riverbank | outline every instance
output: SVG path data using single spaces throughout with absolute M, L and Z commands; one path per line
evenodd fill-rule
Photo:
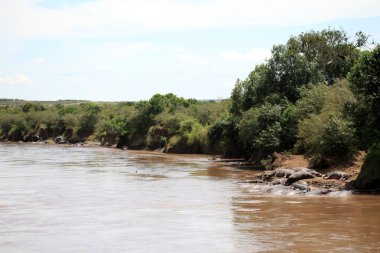
M 356 154 L 350 161 L 333 164 L 326 168 L 319 169 L 313 168 L 307 159 L 302 155 L 296 155 L 277 153 L 275 152 L 267 170 L 262 170 L 258 173 L 253 172 L 248 182 L 259 187 L 263 186 L 264 191 L 268 193 L 300 194 L 317 195 L 328 194 L 343 191 L 349 191 L 355 193 L 363 193 L 352 188 L 351 184 L 357 179 L 364 161 L 365 152 L 361 151 Z M 205 159 L 217 164 L 221 161 L 225 165 L 237 168 L 243 171 L 249 170 L 256 171 L 263 167 L 253 165 L 243 159 L 225 159 L 220 156 L 209 156 L 205 155 Z M 57 140 L 49 139 L 45 141 L 33 142 L 1 142 L 4 143 L 18 143 L 16 144 L 30 143 L 46 145 L 71 146 L 78 147 L 100 147 L 116 149 L 116 145 L 110 146 L 102 145 L 102 143 L 95 141 L 88 141 L 71 144 L 69 143 L 57 143 Z M 163 148 L 154 150 L 148 149 L 143 149 L 144 151 L 158 153 L 165 153 Z M 127 150 L 134 151 L 139 149 L 129 149 L 125 147 L 119 150 Z M 370 191 L 365 193 L 379 193 Z
M 268 170 L 254 174 L 249 182 L 258 186 L 263 186 L 264 191 L 269 193 L 300 194 L 314 195 L 333 194 L 337 192 L 346 191 L 354 193 L 362 193 L 352 188 L 351 184 L 357 179 L 364 161 L 365 152 L 360 151 L 350 161 L 332 164 L 328 167 L 320 169 L 313 168 L 305 157 L 301 155 L 292 155 L 275 153 Z M 243 167 L 248 165 L 242 164 Z M 237 166 L 242 165 L 238 163 Z

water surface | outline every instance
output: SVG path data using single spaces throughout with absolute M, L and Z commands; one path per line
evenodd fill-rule
M 380 251 L 380 196 L 309 196 L 265 194 L 255 186 L 247 182 L 254 172 L 237 170 L 221 163 L 209 162 L 205 156 L 177 155 L 168 155 L 150 152 L 123 151 L 104 148 L 67 147 L 51 145 L 27 144 L 0 144 L 0 252 L 375 252 Z

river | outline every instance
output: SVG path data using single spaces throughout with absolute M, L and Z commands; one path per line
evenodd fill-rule
M 309 196 L 264 194 L 247 182 L 254 171 L 242 171 L 222 163 L 210 162 L 205 156 L 183 155 L 169 155 L 151 152 L 114 150 L 116 149 L 32 144 L 0 144 L 0 252 L 168 252 L 232 252 L 380 252 L 380 196 L 351 195 L 333 196 Z

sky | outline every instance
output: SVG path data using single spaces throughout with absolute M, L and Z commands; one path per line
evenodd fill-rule
M 380 43 L 380 0 L 374 0 L 264 0 L 61 0 L 0 0 L 0 98 L 8 98 L 34 100 L 80 99 L 96 101 L 135 101 L 148 98 L 157 93 L 172 93 L 186 98 L 207 99 L 217 99 L 228 98 L 238 78 L 245 79 L 257 64 L 263 63 L 270 57 L 272 45 L 285 43 L 290 36 L 313 30 L 320 30 L 328 28 L 343 28 L 352 38 L 358 30 L 370 35 L 370 39 Z

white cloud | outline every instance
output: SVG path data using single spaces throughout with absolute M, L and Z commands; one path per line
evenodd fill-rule
M 72 76 L 67 79 L 68 82 L 72 84 L 78 85 L 79 84 L 88 83 L 89 79 L 87 76 L 79 75 L 74 75 L 76 76 Z
M 112 67 L 106 64 L 100 64 L 95 66 L 95 70 L 100 72 L 107 71 L 113 70 L 112 69 Z
M 52 72 L 55 74 L 62 75 L 73 75 L 81 73 L 83 71 L 83 67 L 77 64 L 71 64 L 73 65 L 68 64 L 70 65 L 65 65 L 59 66 L 54 68 Z
M 24 85 L 28 85 L 32 83 L 32 81 L 30 77 L 24 74 L 20 73 L 14 75 L 0 76 L 0 86 L 9 86 Z
M 203 71 L 207 70 L 211 66 L 215 66 L 215 57 L 211 56 L 202 55 L 193 53 L 180 48 L 168 49 L 167 48 L 166 53 L 170 55 L 174 58 L 176 64 L 175 66 L 178 71 L 182 74 L 188 77 L 198 75 Z
M 204 57 L 196 55 L 189 53 L 183 52 L 179 52 L 181 53 L 176 53 L 175 56 L 181 63 L 185 63 L 187 65 L 201 67 L 205 66 L 210 65 L 214 62 L 213 61 L 210 57 Z
M 277 0 L 256 1 L 252 0 L 216 0 L 200 1 L 142 0 L 137 1 L 129 0 L 101 0 L 68 5 L 58 8 L 45 8 L 38 5 L 41 0 L 14 0 L 0 2 L 0 38 L 52 38 L 114 36 L 123 36 L 131 34 L 152 31 L 194 28 L 227 27 L 243 26 L 248 27 L 291 26 L 304 25 L 341 19 L 360 18 L 380 16 L 380 0 L 321 0 L 317 1 L 305 0 L 293 0 L 289 1 Z
M 33 59 L 33 63 L 39 64 L 43 64 L 47 62 L 47 59 L 42 57 L 38 57 Z
M 242 53 L 235 51 L 225 51 L 221 53 L 219 55 L 221 59 L 229 61 L 242 62 L 250 61 L 257 62 L 264 62 L 264 60 L 269 58 L 272 52 L 268 49 L 262 48 L 255 48 L 248 51 Z
M 104 60 L 127 59 L 135 55 L 145 53 L 159 52 L 160 48 L 153 43 L 147 43 L 143 42 L 137 43 L 113 42 L 108 42 L 95 45 L 89 45 L 82 57 L 95 58 Z

